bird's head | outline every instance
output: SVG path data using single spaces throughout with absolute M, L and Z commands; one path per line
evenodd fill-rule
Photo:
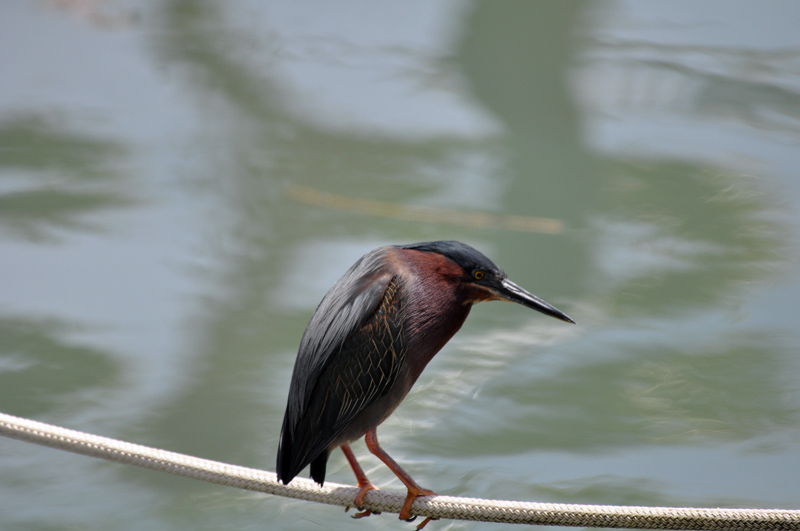
M 399 246 L 400 248 L 440 254 L 453 262 L 460 267 L 462 274 L 458 280 L 468 295 L 466 302 L 471 303 L 493 300 L 502 300 L 517 303 L 545 314 L 567 322 L 574 323 L 572 319 L 561 311 L 508 279 L 506 273 L 490 259 L 469 245 L 456 241 L 435 241 Z

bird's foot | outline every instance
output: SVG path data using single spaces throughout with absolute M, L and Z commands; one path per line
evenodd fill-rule
M 415 499 L 420 496 L 427 496 L 436 495 L 436 493 L 427 489 L 409 489 L 408 493 L 399 515 L 400 519 L 410 522 L 416 519 L 416 515 L 412 517 L 410 510 L 412 504 Z M 429 517 L 416 527 L 418 530 L 423 528 L 432 519 Z
M 367 481 L 368 482 L 358 483 L 359 490 L 354 500 L 354 506 L 361 512 L 355 513 L 352 517 L 357 519 L 369 516 L 372 514 L 380 514 L 380 511 L 371 511 L 373 510 L 363 508 L 363 500 L 366 493 L 371 490 L 377 490 L 379 489 Z M 349 506 L 348 508 L 345 510 L 349 510 Z

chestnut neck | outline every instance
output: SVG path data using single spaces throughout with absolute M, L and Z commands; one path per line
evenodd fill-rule
M 469 301 L 469 294 L 462 286 L 463 270 L 454 262 L 440 254 L 413 250 L 399 250 L 399 257 L 407 270 L 402 277 L 406 279 L 404 289 L 408 313 L 405 320 L 408 351 L 408 357 L 413 379 L 417 378 L 427 364 L 462 326 L 468 315 L 472 305 Z

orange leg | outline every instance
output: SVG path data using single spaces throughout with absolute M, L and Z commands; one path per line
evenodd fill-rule
M 360 510 L 362 509 L 364 496 L 369 490 L 378 489 L 369 480 L 357 461 L 348 443 L 343 443 L 340 447 L 345 455 L 349 463 L 355 474 L 357 479 L 359 490 L 354 502 L 355 507 Z M 355 514 L 353 518 L 360 518 L 368 516 L 372 514 L 372 510 L 365 510 Z
M 404 484 L 408 490 L 408 494 L 399 515 L 400 519 L 408 521 L 413 521 L 410 512 L 411 505 L 416 497 L 420 496 L 437 495 L 432 491 L 420 487 L 378 444 L 376 429 L 372 428 L 365 433 L 365 441 L 369 450 L 386 464 Z M 416 529 L 421 529 L 431 520 L 427 517 Z

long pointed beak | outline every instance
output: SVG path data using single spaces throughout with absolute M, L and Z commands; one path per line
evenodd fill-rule
M 548 315 L 567 322 L 575 324 L 574 320 L 564 313 L 545 301 L 529 292 L 508 279 L 503 279 L 494 291 L 497 296 L 502 299 L 510 302 L 514 302 Z

